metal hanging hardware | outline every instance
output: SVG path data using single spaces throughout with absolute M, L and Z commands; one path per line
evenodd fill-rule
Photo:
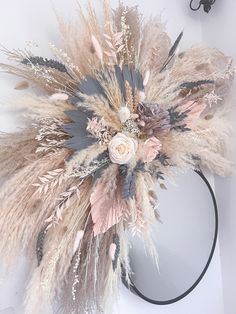
M 191 10 L 196 11 L 200 9 L 201 5 L 203 5 L 203 8 L 206 13 L 210 13 L 208 12 L 210 11 L 212 6 L 216 1 L 217 0 L 202 0 L 200 1 L 198 6 L 197 7 L 193 7 L 193 4 L 194 0 L 191 0 L 190 5 Z

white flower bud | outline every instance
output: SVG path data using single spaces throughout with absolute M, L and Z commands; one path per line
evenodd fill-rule
M 119 110 L 118 114 L 121 122 L 124 123 L 129 119 L 131 114 L 129 108 L 125 106 L 122 106 Z

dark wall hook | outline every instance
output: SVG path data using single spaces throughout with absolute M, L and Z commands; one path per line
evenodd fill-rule
M 196 8 L 195 6 L 194 8 L 193 4 L 194 0 L 191 0 L 190 5 L 191 10 L 196 11 L 200 9 L 201 5 L 203 5 L 203 8 L 206 13 L 210 13 L 208 12 L 210 11 L 212 6 L 216 1 L 217 0 L 201 0 Z

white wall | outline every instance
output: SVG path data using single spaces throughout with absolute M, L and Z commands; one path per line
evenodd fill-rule
M 188 5 L 189 0 L 127 0 L 127 4 L 138 4 L 145 15 L 156 14 L 163 12 L 163 20 L 167 21 L 167 29 L 174 40 L 183 28 L 185 35 L 182 44 L 183 49 L 201 41 L 203 35 L 204 40 L 233 53 L 236 58 L 235 46 L 232 38 L 223 35 L 229 33 L 230 28 L 227 9 L 225 9 L 226 4 L 232 7 L 230 15 L 232 23 L 236 23 L 234 18 L 235 6 L 234 0 L 226 0 L 224 4 L 215 4 L 216 8 L 211 16 L 190 12 Z M 50 0 L 33 1 L 29 0 L 9 0 L 0 2 L 0 43 L 8 47 L 24 47 L 27 40 L 39 43 L 38 53 L 46 56 L 48 51 L 46 46 L 49 41 L 59 43 L 55 19 Z M 199 285 L 188 297 L 177 303 L 167 306 L 156 306 L 148 304 L 123 289 L 120 301 L 120 313 L 124 314 L 129 313 L 141 314 L 145 313 L 174 314 L 224 314 L 221 280 L 221 265 L 218 245 L 212 263 L 206 275 Z M 219 210 L 226 210 L 222 216 L 222 233 L 221 237 L 223 250 L 223 266 L 232 267 L 228 257 L 230 252 L 233 248 L 231 244 L 233 225 L 232 221 L 235 217 L 233 211 L 233 197 L 228 197 L 232 187 L 232 180 L 221 181 L 217 178 L 217 190 L 221 191 L 219 195 Z M 17 294 L 22 292 L 14 276 L 12 280 L 6 284 L 0 281 L 0 312 L 5 307 L 16 304 Z M 17 79 L 0 74 L 0 99 L 20 93 L 12 90 Z M 53 0 L 57 8 L 63 15 L 68 16 L 74 13 L 75 0 Z M 12 127 L 6 119 L 0 113 L 0 129 Z M 224 283 L 227 291 L 225 295 L 226 301 L 230 298 L 228 293 L 230 282 L 230 276 L 224 276 Z M 218 36 L 224 26 L 224 34 Z M 236 314 L 228 311 L 225 314 Z M 118 3 L 112 0 L 113 5 Z M 18 270 L 18 276 L 22 276 Z M 16 314 L 21 313 L 16 310 Z

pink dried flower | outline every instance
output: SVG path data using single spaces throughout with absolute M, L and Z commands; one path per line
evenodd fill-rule
M 93 35 L 92 34 L 91 39 L 92 43 L 96 54 L 98 58 L 102 63 L 103 61 L 103 52 L 101 46 L 98 41 L 97 38 Z
M 154 160 L 161 149 L 162 147 L 162 146 L 161 142 L 154 136 L 145 141 L 145 142 L 143 145 L 143 158 L 144 162 L 150 162 Z

